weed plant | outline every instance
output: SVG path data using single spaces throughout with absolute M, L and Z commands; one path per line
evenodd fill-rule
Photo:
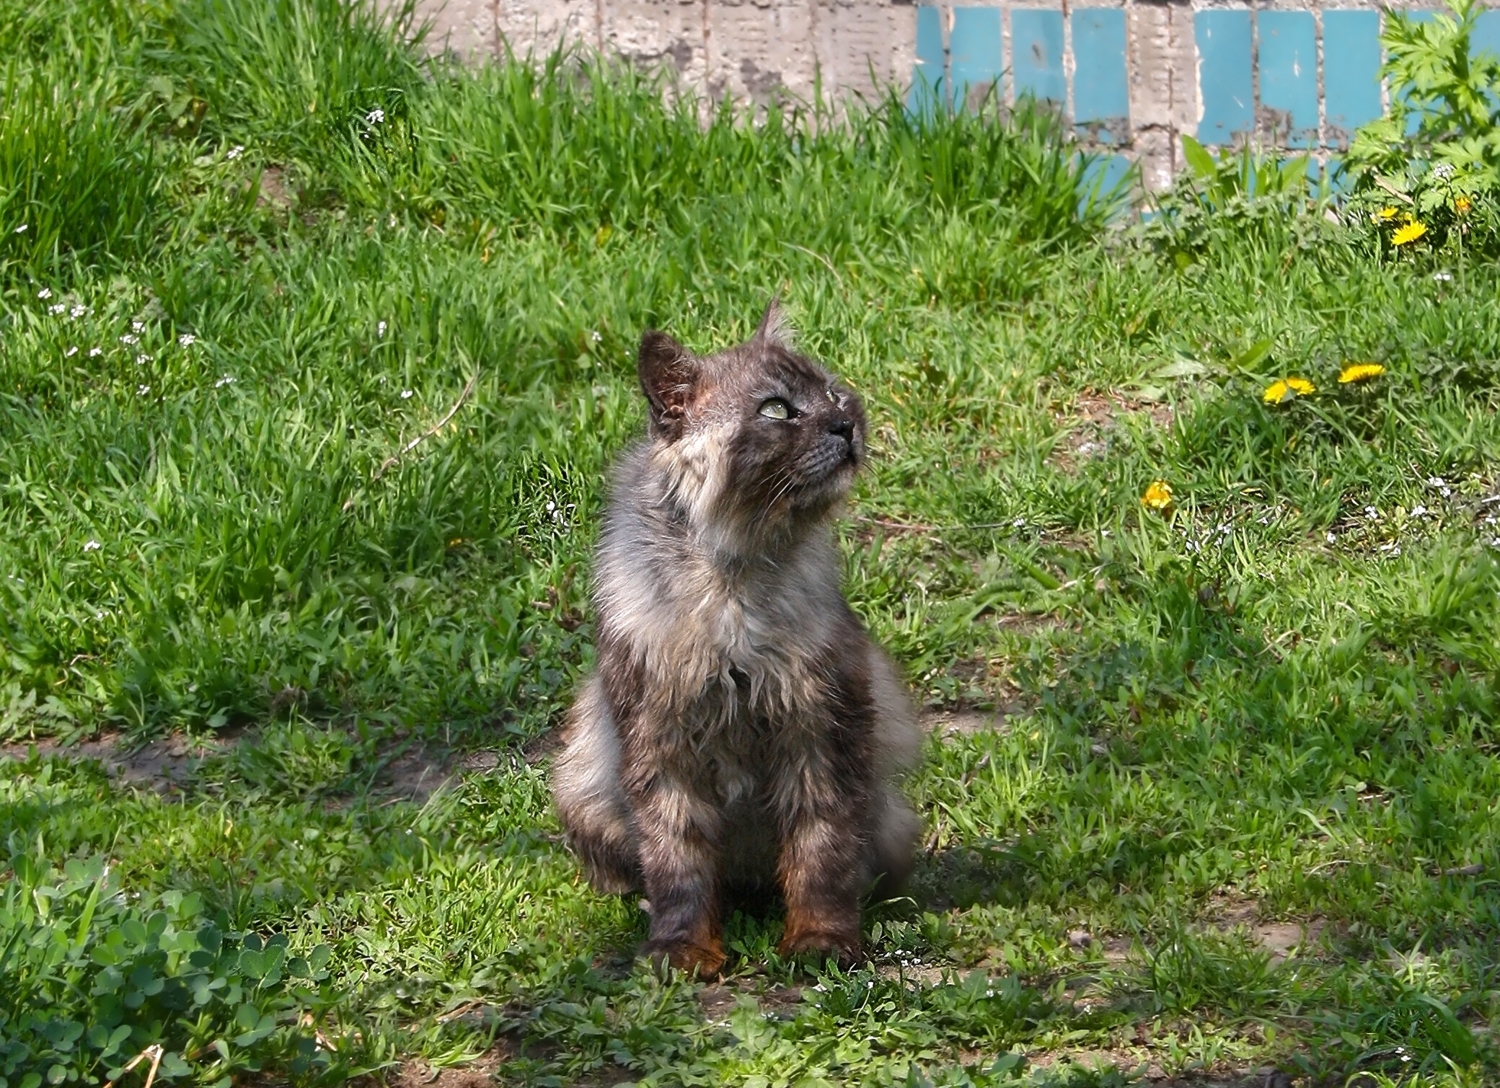
M 908 114 L 894 97 L 849 112 L 771 102 L 752 118 L 666 93 L 657 77 L 570 54 L 464 70 L 404 42 L 420 28 L 331 0 L 0 3 L 0 316 L 0 909 L 0 1085 L 198 1083 L 271 1075 L 306 1084 L 479 1058 L 510 1083 L 1120 1085 L 1136 1072 L 1225 1074 L 1274 1063 L 1312 1082 L 1483 1084 L 1496 1076 L 1496 768 L 1500 332 L 1494 267 L 1439 246 L 1383 248 L 1367 226 L 1332 223 L 1286 172 L 1211 158 L 1177 198 L 1193 212 L 1115 228 L 1055 117 L 1023 105 L 1006 118 Z M 802 344 L 862 391 L 873 459 L 840 530 L 851 601 L 906 668 L 935 725 L 911 792 L 925 818 L 922 859 L 907 898 L 869 911 L 870 963 L 845 973 L 778 962 L 776 918 L 730 918 L 731 974 L 722 983 L 656 978 L 629 960 L 644 927 L 634 902 L 592 894 L 559 844 L 544 785 L 549 731 L 589 658 L 588 557 L 610 457 L 642 429 L 632 350 L 643 327 L 663 326 L 699 350 L 742 338 L 775 291 L 795 313 Z M 134 785 L 59 743 L 105 735 L 105 752 L 203 747 Z M 425 801 L 418 767 L 448 784 Z

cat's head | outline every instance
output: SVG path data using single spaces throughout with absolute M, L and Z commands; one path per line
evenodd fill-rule
M 661 331 L 646 331 L 639 348 L 638 371 L 648 405 L 653 461 L 668 474 L 672 491 L 697 527 L 738 538 L 747 544 L 818 524 L 846 494 L 865 456 L 865 419 L 859 398 L 827 371 L 792 348 L 779 304 L 773 299 L 753 337 L 745 343 L 710 356 L 697 357 Z

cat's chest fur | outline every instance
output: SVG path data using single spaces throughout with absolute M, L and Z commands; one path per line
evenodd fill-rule
M 637 661 L 652 692 L 651 700 L 669 713 L 693 715 L 705 726 L 744 727 L 751 718 L 773 726 L 815 705 L 833 632 L 834 610 L 841 609 L 830 551 L 813 541 L 774 566 L 726 572 L 686 546 L 637 548 L 627 540 L 602 551 L 598 589 L 614 643 Z

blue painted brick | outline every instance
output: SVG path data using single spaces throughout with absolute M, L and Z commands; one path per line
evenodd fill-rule
M 1380 14 L 1376 11 L 1346 10 L 1325 10 L 1323 14 L 1324 78 L 1325 113 L 1328 146 L 1347 149 L 1355 129 L 1382 115 L 1380 68 L 1382 62 L 1380 40 Z
M 1316 30 L 1314 15 L 1309 12 L 1262 10 L 1257 17 L 1260 104 L 1264 109 L 1275 112 L 1272 131 L 1277 145 L 1290 148 L 1313 148 L 1318 144 L 1318 108 Z
M 1201 117 L 1197 133 L 1198 139 L 1206 144 L 1221 145 L 1230 143 L 1235 135 L 1250 132 L 1253 126 L 1252 34 L 1250 12 L 1246 10 L 1211 10 L 1197 12 L 1194 19 L 1195 39 L 1199 56 Z
M 915 61 L 912 81 L 908 97 L 908 110 L 914 113 L 930 116 L 935 113 L 947 86 L 944 74 L 946 57 L 943 45 L 940 8 L 920 5 L 917 9 L 916 30 Z
M 1085 207 L 1090 199 L 1102 199 L 1112 193 L 1126 178 L 1133 161 L 1124 154 L 1109 154 L 1098 157 L 1089 162 L 1083 172 L 1080 184 L 1081 195 L 1080 208 Z
M 1038 99 L 1046 99 L 1061 103 L 1065 102 L 1067 91 L 1063 67 L 1063 45 L 1064 33 L 1062 13 L 1058 10 L 1015 9 L 1012 13 L 1012 71 L 1017 95 L 1030 94 Z
M 1126 27 L 1124 10 L 1117 8 L 1080 8 L 1072 12 L 1072 37 L 1075 65 L 1073 90 L 1075 123 L 1080 135 L 1104 143 L 1123 143 L 1129 139 L 1129 99 L 1126 60 Z
M 1471 38 L 1471 55 L 1476 56 L 1486 51 L 1500 59 L 1500 11 L 1486 11 L 1479 16 L 1475 30 Z
M 1001 80 L 1004 67 L 1000 8 L 983 7 L 954 7 L 950 40 L 950 74 L 955 108 L 977 107 L 992 86 L 994 99 L 1003 99 Z

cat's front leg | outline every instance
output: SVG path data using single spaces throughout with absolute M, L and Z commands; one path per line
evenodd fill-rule
M 721 814 L 688 779 L 665 770 L 657 770 L 628 783 L 640 837 L 640 861 L 651 914 L 650 934 L 640 953 L 657 964 L 665 961 L 684 971 L 697 970 L 702 977 L 716 974 L 724 963 L 719 916 Z
M 833 957 L 847 967 L 861 955 L 860 898 L 867 880 L 868 830 L 862 826 L 869 790 L 860 769 L 827 748 L 794 753 L 780 775 L 777 802 L 781 839 L 777 876 L 788 908 L 785 929 L 777 950 L 783 957 L 812 952 Z

